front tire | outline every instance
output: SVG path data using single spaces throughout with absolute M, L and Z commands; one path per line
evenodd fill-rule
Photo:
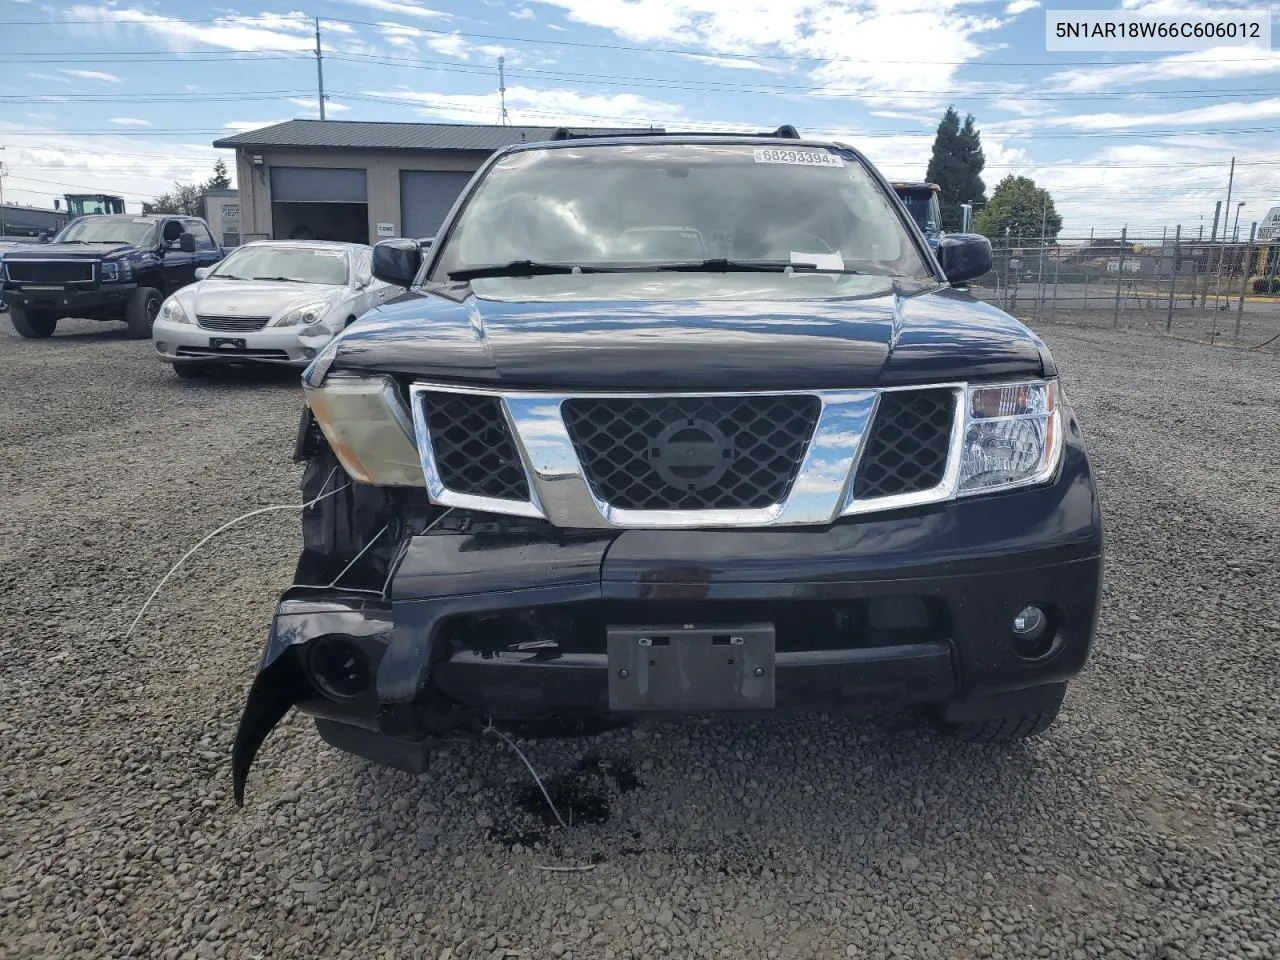
M 943 731 L 958 740 L 977 743 L 1000 743 L 1025 739 L 1039 735 L 1049 729 L 1058 717 L 1065 696 L 1066 684 L 1060 683 L 1017 691 L 998 697 L 949 704 L 939 709 L 937 718 Z
M 9 306 L 10 321 L 16 332 L 23 338 L 29 339 L 48 338 L 54 333 L 58 320 L 56 316 L 41 312 L 31 312 L 14 304 Z
M 151 338 L 152 327 L 163 301 L 163 296 L 160 291 L 153 288 L 139 287 L 132 294 L 126 307 L 126 320 L 131 338 L 139 339 Z

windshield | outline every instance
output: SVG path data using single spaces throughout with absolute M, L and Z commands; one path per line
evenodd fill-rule
M 526 260 L 546 264 L 641 266 L 656 263 L 695 263 L 710 259 L 807 263 L 877 275 L 932 278 L 891 203 L 858 160 L 824 148 L 781 149 L 750 144 L 645 144 L 577 146 L 517 152 L 497 162 L 478 186 L 446 240 L 432 278 L 443 281 L 450 272 Z
M 899 195 L 912 217 L 926 235 L 941 232 L 940 206 L 935 192 L 931 191 L 901 191 Z
M 251 245 L 238 248 L 219 263 L 209 276 L 229 279 L 252 280 L 279 280 L 315 284 L 346 285 L 348 277 L 347 250 L 339 248 L 301 247 Z
M 155 222 L 151 220 L 118 217 L 102 217 L 74 221 L 66 226 L 54 242 L 115 243 L 148 246 L 154 242 L 156 226 Z

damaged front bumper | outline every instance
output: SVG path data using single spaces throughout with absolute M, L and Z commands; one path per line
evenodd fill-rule
M 270 731 L 292 706 L 314 717 L 324 739 L 352 753 L 405 769 L 422 769 L 428 738 L 481 719 L 624 718 L 653 710 L 824 709 L 914 703 L 946 704 L 947 716 L 964 720 L 967 705 L 1066 682 L 1088 659 L 1098 608 L 1102 560 L 1101 516 L 1083 449 L 1068 443 L 1058 479 L 1046 487 L 855 518 L 823 529 L 566 531 L 535 522 L 499 533 L 463 522 L 405 538 L 383 594 L 294 588 L 280 602 L 259 673 L 253 683 L 234 746 L 234 795 L 240 804 L 251 762 Z M 1011 628 L 1013 617 L 1028 603 L 1047 611 L 1051 627 L 1037 647 L 1020 646 Z

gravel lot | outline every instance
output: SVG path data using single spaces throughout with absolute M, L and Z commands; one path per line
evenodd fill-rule
M 565 957 L 1272 958 L 1280 956 L 1280 487 L 1280 359 L 1102 330 L 1048 329 L 1101 476 L 1109 543 L 1106 595 L 1096 659 L 1069 694 L 1065 719 L 1044 739 L 1011 748 L 962 747 L 934 738 L 913 713 L 869 719 L 657 723 L 588 740 L 527 743 L 526 752 L 576 818 L 569 832 L 549 828 L 520 760 L 500 741 L 449 745 L 423 779 L 371 767 L 322 746 L 308 720 L 289 718 L 262 750 L 243 811 L 232 806 L 228 761 L 234 727 L 278 591 L 288 584 L 297 550 L 297 516 L 274 512 L 220 538 L 174 579 L 127 646 L 121 639 L 138 606 L 172 562 L 216 525 L 258 506 L 298 502 L 297 467 L 288 461 L 300 402 L 294 377 L 252 376 L 207 384 L 183 383 L 115 328 L 73 323 L 48 342 L 20 341 L 0 318 L 0 422 L 2 665 L 6 692 L 0 712 L 0 955 L 7 957 Z

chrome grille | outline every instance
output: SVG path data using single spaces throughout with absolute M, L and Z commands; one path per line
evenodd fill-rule
M 937 487 L 943 480 L 948 459 L 954 415 L 955 393 L 949 389 L 889 391 L 883 394 L 868 437 L 855 484 L 854 497 L 860 499 L 916 493 Z
M 208 315 L 197 315 L 197 323 L 201 328 L 218 331 L 234 332 L 262 330 L 268 323 L 271 317 L 212 316 Z
M 91 260 L 64 260 L 6 259 L 5 264 L 10 280 L 16 283 L 51 284 L 78 283 L 92 282 L 95 278 L 95 262 Z
M 711 397 L 579 398 L 566 400 L 561 410 L 579 460 L 596 496 L 614 508 L 632 510 L 760 509 L 783 502 L 795 480 L 822 405 L 816 396 L 744 395 Z

